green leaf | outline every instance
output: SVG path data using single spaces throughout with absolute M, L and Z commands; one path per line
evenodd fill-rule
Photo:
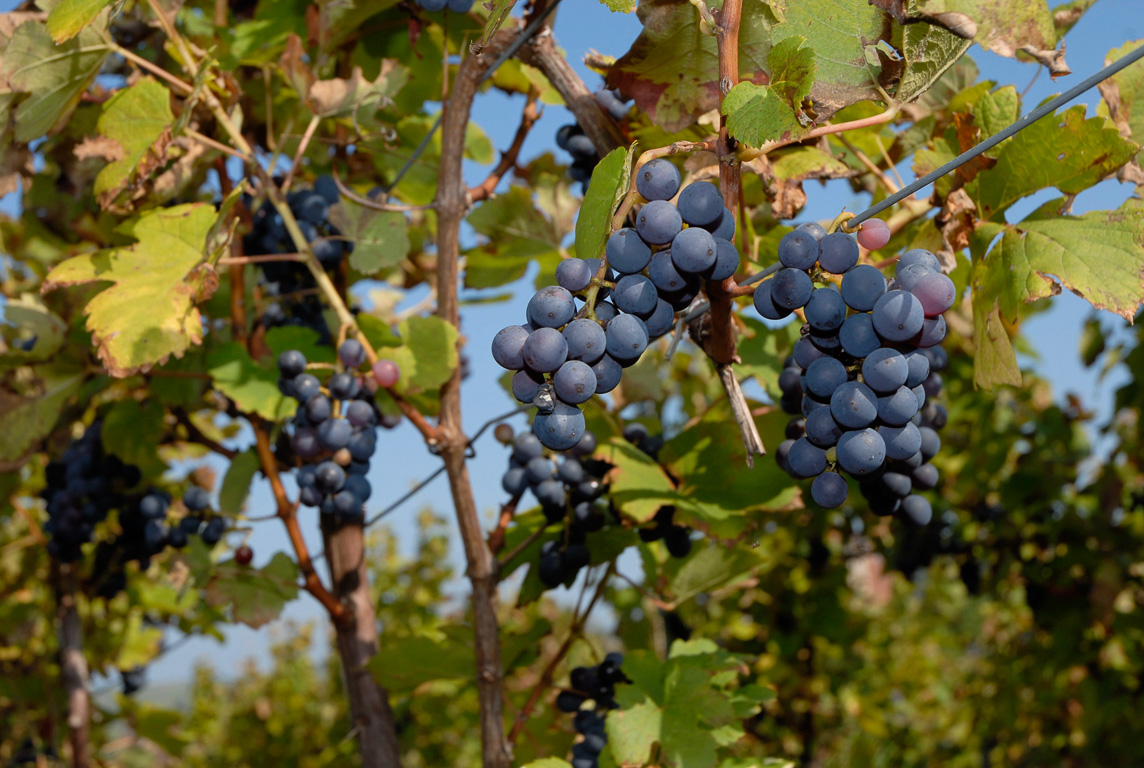
M 27 143 L 48 133 L 69 114 L 98 73 L 108 49 L 97 31 L 85 28 L 78 36 L 61 45 L 55 45 L 44 24 L 29 20 L 17 28 L 6 48 L 0 64 L 0 83 L 6 78 L 12 91 L 30 94 L 17 106 L 15 137 L 20 143 Z
M 170 138 L 169 129 L 174 119 L 170 106 L 170 94 L 167 88 L 150 78 L 144 78 L 127 88 L 119 91 L 104 104 L 96 127 L 99 133 L 114 142 L 123 152 L 122 157 L 104 167 L 95 179 L 93 190 L 105 207 L 126 187 L 136 173 L 145 177 L 163 161 Z
M 167 468 L 166 463 L 158 458 L 156 451 L 165 430 L 164 419 L 167 412 L 161 403 L 150 399 L 141 403 L 133 399 L 119 400 L 104 417 L 101 432 L 101 439 L 106 450 L 124 461 L 139 468 L 145 478 L 158 478 Z
M 1022 305 L 1059 293 L 1064 286 L 1099 309 L 1107 309 L 1131 321 L 1144 295 L 1144 203 L 1132 198 L 1114 211 L 1094 211 L 1078 216 L 1058 214 L 1065 201 L 1059 199 L 1049 202 L 1017 225 L 985 224 L 972 235 L 973 269 L 971 279 L 976 347 L 975 380 L 978 386 L 990 387 L 998 383 L 1020 383 L 1014 356 L 1001 319 L 1015 325 Z
M 1122 137 L 1108 121 L 1100 117 L 1085 119 L 1085 106 L 1079 105 L 1054 116 L 1046 116 L 1008 140 L 999 152 L 996 165 L 980 173 L 967 189 L 977 205 L 980 218 L 1001 221 L 1003 212 L 1019 199 L 1042 189 L 1054 187 L 1066 194 L 1076 194 L 1090 187 L 1134 157 L 1138 147 Z
M 73 394 L 79 390 L 84 380 L 82 373 L 71 370 L 57 370 L 41 366 L 37 371 L 42 376 L 42 384 L 37 397 L 21 397 L 6 391 L 0 391 L 0 421 L 4 426 L 0 433 L 0 463 L 17 462 L 42 439 L 51 433 L 64 407 Z
M 614 12 L 629 13 L 636 9 L 636 0 L 600 0 L 601 3 Z
M 632 153 L 623 148 L 616 148 L 601 160 L 593 172 L 589 186 L 584 198 L 576 226 L 576 251 L 579 258 L 602 258 L 607 240 L 610 234 L 611 219 L 616 206 L 616 197 L 626 194 L 630 173 L 623 173 L 631 161 Z
M 390 359 L 397 363 L 401 370 L 401 377 L 396 388 L 400 393 L 414 393 L 438 390 L 451 376 L 453 371 L 459 363 L 457 350 L 458 332 L 452 325 L 435 316 L 425 317 L 416 316 L 408 319 L 399 324 L 398 333 L 403 343 L 398 347 L 386 347 L 378 350 L 379 357 Z
M 981 129 L 980 140 L 988 138 L 1014 123 L 1019 118 L 1020 98 L 1014 86 L 1007 86 L 984 94 L 973 103 L 975 125 Z M 1008 140 L 985 154 L 989 157 L 996 157 L 1007 146 Z
M 139 613 L 132 613 L 127 618 L 126 627 L 123 633 L 122 643 L 119 648 L 115 661 L 116 666 L 121 669 L 129 669 L 146 665 L 150 662 L 159 654 L 163 638 L 163 630 L 159 627 L 143 625 L 143 616 Z
M 277 386 L 278 375 L 276 371 L 261 367 L 251 358 L 244 345 L 238 342 L 226 342 L 211 351 L 207 359 L 206 369 L 212 379 L 214 388 L 235 402 L 239 409 L 248 413 L 255 413 L 272 422 L 291 416 L 295 409 L 294 401 L 283 396 Z
M 261 627 L 278 617 L 285 606 L 297 596 L 298 590 L 297 583 L 298 571 L 293 559 L 279 551 L 266 566 L 260 569 L 232 564 L 221 565 L 216 568 L 203 594 L 208 604 L 217 608 L 231 607 L 231 617 L 234 622 L 241 623 L 253 628 Z
M 0 330 L 8 345 L 8 349 L 0 353 L 0 370 L 48 360 L 62 348 L 67 327 L 61 319 L 45 307 L 38 297 L 31 294 L 21 294 L 3 304 L 3 319 L 0 323 Z M 26 351 L 18 346 L 20 337 L 15 331 L 24 331 L 26 335 L 22 338 L 35 340 L 31 349 Z
M 727 118 L 728 131 L 736 138 L 751 146 L 759 147 L 771 140 L 797 138 L 810 130 L 799 120 L 802 101 L 810 91 L 815 75 L 815 53 L 807 45 L 804 37 L 791 37 L 772 47 L 769 56 L 772 79 L 771 85 L 756 85 L 746 82 L 739 83 L 728 93 L 722 104 L 722 112 Z
M 48 32 L 53 40 L 57 43 L 63 43 L 76 35 L 96 18 L 101 10 L 110 4 L 112 0 L 63 0 L 51 9 L 46 22 Z
M 498 287 L 520 278 L 533 260 L 540 260 L 542 272 L 552 274 L 560 257 L 560 245 L 564 234 L 557 225 L 536 208 L 529 190 L 519 185 L 515 185 L 478 207 L 467 218 L 468 223 L 480 234 L 487 238 L 487 242 L 466 252 L 464 284 L 469 288 Z
M 764 553 L 743 544 L 729 548 L 718 544 L 709 544 L 687 559 L 671 581 L 669 589 L 677 604 L 688 600 L 696 595 L 734 582 L 749 575 L 762 564 Z
M 202 342 L 202 319 L 195 304 L 209 296 L 218 284 L 214 269 L 204 263 L 207 236 L 217 217 L 212 205 L 192 204 L 150 210 L 118 227 L 117 232 L 135 238 L 135 244 L 74 257 L 53 268 L 42 286 L 43 293 L 65 286 L 107 281 L 113 284 L 92 298 L 86 307 L 87 329 L 91 332 L 100 358 L 111 375 L 120 377 L 147 370 L 171 356 L 181 357 L 189 347 Z
M 598 450 L 598 455 L 614 466 L 608 476 L 610 484 L 610 497 L 618 509 L 627 517 L 639 523 L 648 522 L 662 505 L 679 503 L 680 497 L 673 484 L 660 465 L 650 457 L 621 438 L 614 438 Z
M 251 484 L 256 474 L 262 468 L 256 450 L 252 448 L 235 456 L 225 474 L 219 494 L 219 509 L 221 513 L 233 517 L 238 516 L 242 511 L 248 497 Z
M 1054 51 L 1058 37 L 1047 2 L 1022 0 L 920 0 L 909 3 L 910 11 L 919 11 L 914 17 L 945 26 L 963 37 L 971 38 L 984 48 L 1002 56 L 1016 58 L 1019 52 L 1047 65 L 1054 76 L 1070 74 L 1063 57 L 1063 51 Z
M 405 215 L 399 212 L 375 211 L 348 200 L 343 200 L 330 210 L 330 221 L 355 245 L 349 260 L 351 267 L 365 275 L 372 276 L 383 270 L 397 266 L 406 256 L 409 250 L 408 225 Z
M 489 42 L 507 19 L 517 0 L 491 0 L 490 12 L 484 30 L 478 43 L 474 44 L 473 48 L 475 53 L 479 53 Z
M 947 70 L 955 64 L 971 45 L 972 41 L 959 36 L 940 26 L 926 23 L 902 25 L 902 52 L 905 65 L 895 95 L 898 100 L 904 103 L 914 100 L 929 89 Z
M 471 677 L 476 669 L 475 651 L 472 644 L 454 642 L 448 637 L 437 639 L 426 636 L 398 637 L 382 634 L 380 652 L 369 661 L 367 668 L 377 682 L 392 692 L 410 692 L 423 683 L 435 680 L 464 679 Z

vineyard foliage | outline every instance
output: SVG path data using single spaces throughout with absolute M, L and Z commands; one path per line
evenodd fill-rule
M 636 13 L 643 30 L 622 56 L 587 55 L 588 84 L 569 66 L 549 25 L 582 2 L 335 0 L 28 1 L 0 18 L 0 533 L 0 763 L 87 765 L 462 766 L 744 768 L 752 766 L 1131 766 L 1138 759 L 1144 624 L 1143 331 L 1131 323 L 1144 300 L 1144 63 L 1128 67 L 1089 93 L 1090 105 L 1066 106 L 881 214 L 890 242 L 859 257 L 891 278 L 900 253 L 926 249 L 957 291 L 941 325 L 948 364 L 933 377 L 942 427 L 931 521 L 874 514 L 853 480 L 845 505 L 825 511 L 773 456 L 792 432 L 782 408 L 802 322 L 760 320 L 746 279 L 776 263 L 779 245 L 826 182 L 874 204 L 900 189 L 899 170 L 925 175 L 1033 109 L 1014 85 L 980 79 L 973 47 L 1029 63 L 1071 86 L 1065 36 L 1096 0 L 1051 6 L 1040 0 L 601 0 L 614 13 Z M 552 312 L 551 345 L 576 310 L 601 341 L 602 308 L 622 305 L 602 356 L 568 368 L 513 365 L 498 403 L 469 396 L 468 362 L 490 350 L 468 344 L 464 320 L 472 306 L 501 303 L 500 327 L 525 321 L 509 300 L 535 290 L 523 344 Z M 1046 351 L 1120 381 L 1110 419 L 1099 417 L 1023 365 L 1022 323 L 1066 290 L 1092 304 L 1080 350 Z M 142 670 L 190 636 L 219 639 L 236 623 L 272 633 L 264 657 L 231 681 L 203 666 L 171 701 L 136 690 Z M 424 450 L 447 477 L 453 504 L 400 526 L 374 517 L 405 491 L 386 478 Z M 613 233 L 626 226 L 649 271 L 679 263 L 683 225 L 713 258 L 658 295 L 641 262 L 613 283 Z M 473 448 L 505 454 L 504 498 L 475 500 L 466 461 Z M 511 429 L 462 430 L 515 407 L 523 387 L 541 441 L 570 438 L 568 453 L 545 452 L 518 414 Z M 565 105 L 574 119 L 541 154 L 522 151 L 539 115 Z M 652 254 L 653 212 L 676 219 L 674 173 L 682 181 L 674 255 Z M 509 104 L 496 142 L 468 113 L 494 90 Z M 1100 184 L 1117 189 L 1119 207 L 1074 213 L 1075 198 Z M 557 378 L 555 411 L 541 369 L 591 373 L 592 397 Z M 276 621 L 289 604 L 319 604 L 330 621 L 304 627 Z M 290 546 L 253 556 L 249 534 L 259 526 L 284 528 Z M 660 199 L 633 180 L 652 157 L 671 192 Z M 732 278 L 718 272 L 714 242 L 724 240 L 740 258 Z M 696 219 L 701 194 L 725 204 L 724 218 Z M 634 358 L 613 346 L 643 331 Z M 1109 62 L 1144 44 L 1126 40 Z

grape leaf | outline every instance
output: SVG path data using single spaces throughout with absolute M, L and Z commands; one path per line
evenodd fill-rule
M 275 363 L 281 352 L 288 350 L 297 350 L 302 352 L 308 362 L 334 363 L 336 359 L 336 353 L 329 344 L 321 344 L 319 335 L 316 330 L 301 326 L 287 325 L 273 328 L 266 333 L 265 342 Z
M 96 177 L 93 189 L 103 207 L 107 209 L 136 174 L 145 177 L 163 163 L 170 138 L 170 127 L 175 118 L 169 105 L 170 97 L 169 91 L 154 79 L 144 78 L 125 89 L 119 91 L 104 104 L 96 127 L 100 134 L 113 142 L 124 151 L 121 158 L 105 166 Z
M 365 275 L 374 275 L 384 269 L 395 267 L 405 258 L 409 250 L 408 224 L 404 214 L 397 212 L 372 210 L 348 200 L 343 200 L 331 208 L 330 221 L 348 238 L 355 244 L 349 260 L 351 267 Z
M 975 380 L 978 386 L 987 388 L 999 383 L 1020 384 L 1020 380 L 1011 346 L 1002 321 L 1017 323 L 1021 305 L 1059 293 L 1064 286 L 1099 309 L 1107 309 L 1131 321 L 1144 296 L 1144 203 L 1130 198 L 1118 210 L 1089 212 L 1080 216 L 1059 215 L 1064 201 L 1060 199 L 1049 202 L 1016 225 L 984 224 L 970 237 L 974 263 L 971 278 L 976 347 Z
M 571 768 L 570 764 L 564 760 L 557 758 L 553 758 L 549 757 L 529 762 L 522 768 Z
M 1132 65 L 1121 71 L 1098 86 L 1111 117 L 1118 127 L 1137 143 L 1144 145 L 1144 70 L 1140 65 Z M 1110 50 L 1105 60 L 1106 64 L 1118 60 L 1144 44 L 1144 39 L 1126 43 L 1122 48 Z
M 144 626 L 142 614 L 132 613 L 126 617 L 126 625 L 123 631 L 122 640 L 115 658 L 115 665 L 121 669 L 130 669 L 148 664 L 160 653 L 164 633 L 161 628 L 150 625 Z
M 101 432 L 101 439 L 106 450 L 124 461 L 139 468 L 145 478 L 158 478 L 168 467 L 156 454 L 155 448 L 165 432 L 164 419 L 166 412 L 162 404 L 155 400 L 150 399 L 142 403 L 133 399 L 125 399 L 117 402 L 104 417 Z
M 78 391 L 83 382 L 83 373 L 70 369 L 56 369 L 52 367 L 40 366 L 37 370 L 43 380 L 37 397 L 22 397 L 6 391 L 0 391 L 0 422 L 4 427 L 0 432 L 0 465 L 19 461 L 37 443 L 52 431 L 63 408 L 72 395 Z
M 297 566 L 289 556 L 279 551 L 264 568 L 259 569 L 232 564 L 217 566 L 205 589 L 204 596 L 207 603 L 218 608 L 231 607 L 233 621 L 255 628 L 261 627 L 279 616 L 285 606 L 297 596 L 298 588 L 296 584 L 298 576 Z
M 610 486 L 610 497 L 620 511 L 627 517 L 639 523 L 648 522 L 662 505 L 677 504 L 682 500 L 671 481 L 659 464 L 644 453 L 621 438 L 614 438 L 598 450 L 598 455 L 613 466 L 608 475 Z
M 713 544 L 701 548 L 697 553 L 685 560 L 670 582 L 668 591 L 677 605 L 700 593 L 712 590 L 747 576 L 762 564 L 765 552 L 741 545 L 729 549 L 721 545 Z
M 811 146 L 795 146 L 764 156 L 769 161 L 774 178 L 778 180 L 792 180 L 842 178 L 852 175 L 851 169 L 842 161 L 820 148 Z
M 977 205 L 980 218 L 1001 221 L 1005 210 L 1019 199 L 1042 189 L 1054 187 L 1067 194 L 1076 194 L 1090 187 L 1132 158 L 1139 147 L 1122 137 L 1106 119 L 1098 117 L 1085 119 L 1085 106 L 1079 105 L 1052 116 L 1046 116 L 1008 140 L 999 152 L 994 166 L 980 173 L 966 188 Z
M 378 350 L 379 357 L 393 360 L 401 368 L 401 377 L 395 388 L 402 394 L 436 390 L 449 379 L 458 363 L 457 341 L 458 333 L 452 325 L 435 316 L 426 317 L 414 316 L 399 324 L 398 334 L 403 342 L 401 346 L 385 347 Z
M 249 493 L 250 487 L 254 477 L 261 467 L 260 461 L 254 449 L 250 449 L 235 456 L 225 474 L 219 494 L 219 511 L 231 517 L 239 515 L 242 511 Z
M 630 172 L 629 162 L 633 153 L 618 147 L 601 160 L 593 172 L 576 224 L 576 251 L 579 258 L 601 258 L 610 232 L 611 219 L 616 206 L 616 197 L 626 194 Z M 623 172 L 628 166 L 629 174 Z
M 241 343 L 232 341 L 224 343 L 211 351 L 206 362 L 206 371 L 211 376 L 214 388 L 232 400 L 244 412 L 257 414 L 271 421 L 275 421 L 291 416 L 295 409 L 295 401 L 282 395 L 277 386 L 278 375 L 276 371 L 262 367 L 255 362 Z
M 95 19 L 104 8 L 111 4 L 111 0 L 62 0 L 50 10 L 46 23 L 48 32 L 53 40 L 57 43 L 62 43 L 72 38 Z
M 464 281 L 467 288 L 485 288 L 503 285 L 521 277 L 532 260 L 540 260 L 543 273 L 552 274 L 560 257 L 560 244 L 564 234 L 554 222 L 543 215 L 534 205 L 530 192 L 522 186 L 515 185 L 478 207 L 465 219 L 477 232 L 487 238 L 486 242 L 466 252 Z
M 722 112 L 727 118 L 727 128 L 734 137 L 751 146 L 759 147 L 769 141 L 783 139 L 794 139 L 810 131 L 800 120 L 801 104 L 813 85 L 815 70 L 815 53 L 805 43 L 805 37 L 791 37 L 771 47 L 769 58 L 772 79 L 770 85 L 757 85 L 745 81 L 734 86 L 723 101 Z
M 308 105 L 316 116 L 333 117 L 356 115 L 364 108 L 371 107 L 376 110 L 392 104 L 394 95 L 405 85 L 409 78 L 409 70 L 392 60 L 385 59 L 381 63 L 379 73 L 373 81 L 366 80 L 360 67 L 355 67 L 349 78 L 337 78 L 316 81 L 310 85 L 306 98 Z
M 436 639 L 426 636 L 395 637 L 387 632 L 381 639 L 379 652 L 367 664 L 367 669 L 377 682 L 392 692 L 410 692 L 423 683 L 435 680 L 462 679 L 469 678 L 477 667 L 471 633 L 467 643 L 450 642 L 450 638 Z
M 48 133 L 76 106 L 82 94 L 98 73 L 108 49 L 97 31 L 85 28 L 78 36 L 59 46 L 52 40 L 45 25 L 35 21 L 28 21 L 17 28 L 0 59 L 0 83 L 6 79 L 11 90 L 30 94 L 17 106 L 15 136 L 18 142 L 27 143 Z
M 963 38 L 938 25 L 923 23 L 903 25 L 902 30 L 902 52 L 905 64 L 895 95 L 902 103 L 911 101 L 927 91 L 947 70 L 955 64 L 971 45 L 972 41 Z
M 148 211 L 122 224 L 116 231 L 137 240 L 134 244 L 70 258 L 52 269 L 41 288 L 44 293 L 66 286 L 109 281 L 112 285 L 92 298 L 86 308 L 87 324 L 101 360 L 111 375 L 120 377 L 147 370 L 173 355 L 180 358 L 190 346 L 202 343 L 202 320 L 195 303 L 209 297 L 217 286 L 217 274 L 204 260 L 207 237 L 217 217 L 213 206 L 201 204 L 190 204 Z

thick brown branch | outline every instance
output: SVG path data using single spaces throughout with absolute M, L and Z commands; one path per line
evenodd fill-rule
M 462 427 L 460 391 L 460 371 L 458 367 L 441 391 L 441 409 L 438 429 L 440 454 L 445 464 L 467 561 L 467 573 L 471 582 L 481 726 L 482 762 L 484 768 L 508 768 L 512 761 L 511 747 L 505 738 L 503 723 L 503 668 L 500 654 L 495 561 L 483 535 L 466 463 L 467 440 Z M 438 229 L 437 257 L 438 316 L 455 326 L 459 325 L 458 286 L 459 236 L 460 226 L 468 206 L 468 191 L 463 181 L 462 164 L 465 135 L 473 99 L 486 70 L 508 46 L 519 31 L 503 30 L 493 38 L 480 56 L 468 55 L 458 69 L 443 116 L 441 155 L 437 193 Z
M 537 95 L 535 89 L 529 92 L 519 125 L 511 145 L 502 155 L 499 163 L 481 184 L 469 190 L 470 203 L 478 202 L 491 196 L 506 173 L 515 167 L 519 154 L 530 131 L 539 116 L 537 105 Z
M 88 691 L 89 675 L 83 648 L 82 628 L 76 602 L 76 576 L 70 565 L 57 564 L 53 561 L 57 591 L 57 616 L 61 677 L 66 699 L 67 718 L 72 768 L 86 768 L 90 763 L 89 745 L 90 725 L 90 696 Z
M 520 48 L 517 56 L 524 62 L 539 69 L 561 95 L 569 109 L 573 112 L 580 127 L 592 141 L 598 153 L 602 156 L 626 143 L 616 124 L 599 106 L 590 90 L 558 49 L 550 29 L 546 29 Z
M 347 620 L 347 610 L 325 587 L 316 573 L 295 514 L 295 505 L 290 502 L 280 477 L 276 459 L 271 449 L 268 434 L 264 426 L 256 420 L 252 420 L 252 425 L 255 432 L 257 452 L 263 472 L 270 482 L 277 507 L 278 515 L 284 523 L 298 562 L 299 570 L 303 577 L 306 590 L 318 600 L 326 609 L 333 621 L 338 622 Z

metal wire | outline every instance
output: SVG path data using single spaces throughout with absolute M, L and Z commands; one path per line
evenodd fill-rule
M 961 155 L 871 207 L 846 222 L 846 229 L 851 228 L 887 209 L 1004 141 L 1040 119 L 1048 115 L 1086 91 L 1140 59 L 1144 56 L 1144 45 L 1136 49 L 1063 93 L 1030 112 L 1009 126 Z

